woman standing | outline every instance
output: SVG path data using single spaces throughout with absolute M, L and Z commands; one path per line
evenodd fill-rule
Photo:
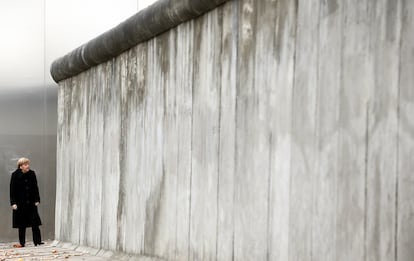
M 20 245 L 15 245 L 15 247 L 25 247 L 25 236 L 27 227 L 32 227 L 33 241 L 35 246 L 43 244 L 39 227 L 41 224 L 41 220 L 37 208 L 40 201 L 39 191 L 36 176 L 34 171 L 30 169 L 30 161 L 26 158 L 20 158 L 17 162 L 17 169 L 12 174 L 10 184 L 10 201 L 13 211 L 13 228 L 18 228 Z

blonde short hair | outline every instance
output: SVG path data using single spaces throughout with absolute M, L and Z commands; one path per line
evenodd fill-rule
M 17 168 L 21 168 L 19 167 L 27 163 L 30 163 L 30 160 L 26 158 L 22 157 L 23 158 L 18 159 L 17 164 Z

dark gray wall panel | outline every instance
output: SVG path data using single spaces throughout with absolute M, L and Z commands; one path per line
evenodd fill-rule
M 39 211 L 43 224 L 41 228 L 42 235 L 44 239 L 54 239 L 54 232 L 56 165 L 56 143 L 57 91 L 55 86 L 38 86 L 18 89 L 10 89 L 4 88 L 0 89 L 0 155 L 1 183 L 0 196 L 1 194 L 0 208 L 3 214 L 0 224 L 0 241 L 4 242 L 17 241 L 18 239 L 17 229 L 12 229 L 12 213 L 9 200 L 9 187 L 11 174 L 16 168 L 17 159 L 21 157 L 28 157 L 31 161 L 31 168 L 36 171 L 40 191 L 41 203 L 39 207 Z M 27 238 L 28 243 L 32 241 L 30 228 L 28 229 Z

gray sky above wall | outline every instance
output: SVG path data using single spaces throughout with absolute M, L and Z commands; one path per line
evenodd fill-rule
M 53 61 L 93 38 L 117 25 L 140 10 L 155 2 L 155 0 L 62 0 L 22 0 L 8 1 L 0 0 L 0 89 L 17 88 L 44 85 L 53 85 L 54 83 L 49 73 L 50 65 Z

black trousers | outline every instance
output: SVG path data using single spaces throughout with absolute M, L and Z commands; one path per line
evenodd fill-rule
M 34 244 L 37 245 L 41 243 L 41 233 L 39 227 L 40 226 L 32 226 L 32 230 L 33 240 Z M 20 245 L 24 246 L 25 245 L 26 227 L 22 227 L 18 229 L 19 231 L 19 237 Z

